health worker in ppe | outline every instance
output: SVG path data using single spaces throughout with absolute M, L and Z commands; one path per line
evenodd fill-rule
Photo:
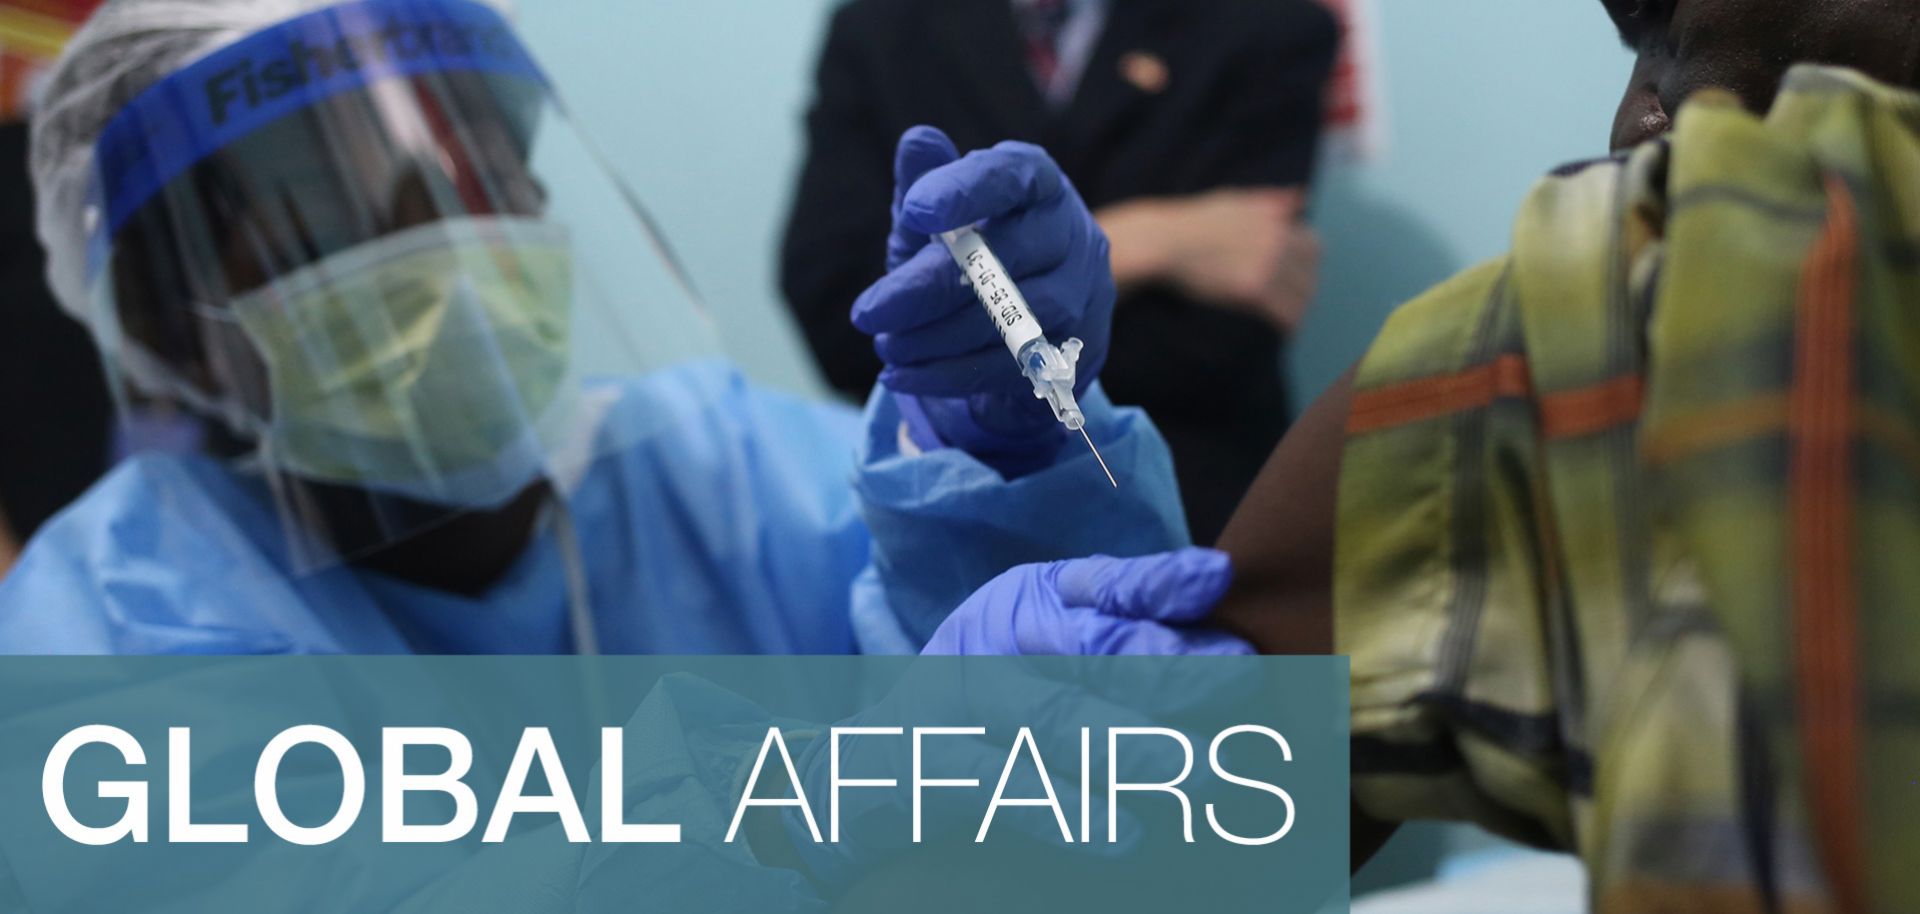
M 1112 407 L 1091 383 L 1104 356 L 1114 291 L 1048 279 L 1105 254 L 1105 240 L 1044 152 L 1011 146 L 960 159 L 953 149 L 904 144 L 897 208 L 1048 240 L 1002 251 L 1051 331 L 1087 341 L 1080 379 L 1092 434 L 1123 483 L 1119 492 L 1030 395 L 987 324 L 925 235 L 896 234 L 893 283 L 863 303 L 892 383 L 859 414 L 756 388 L 739 375 L 651 222 L 578 131 L 499 11 L 471 0 L 111 0 L 81 32 L 53 71 L 34 128 L 32 162 L 52 288 L 97 339 L 119 394 L 184 403 L 251 445 L 231 458 L 144 456 L 122 465 L 38 535 L 0 587 L 0 653 L 831 653 L 917 650 L 977 587 L 1019 563 L 1100 552 L 1132 557 L 1182 547 L 1186 539 L 1164 443 L 1143 416 Z

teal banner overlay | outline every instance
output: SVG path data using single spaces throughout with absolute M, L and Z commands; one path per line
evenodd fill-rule
M 450 912 L 1183 911 L 1315 914 L 1348 910 L 1348 671 L 1344 658 L 8 658 L 0 659 L 0 912 L 446 911 Z

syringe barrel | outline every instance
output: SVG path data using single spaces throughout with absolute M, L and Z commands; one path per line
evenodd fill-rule
M 993 253 L 977 230 L 966 228 L 941 234 L 943 240 L 999 332 L 1010 353 L 1018 360 L 1033 341 L 1044 340 L 1044 333 L 1027 302 L 1003 265 Z
M 1020 290 L 976 229 L 965 228 L 940 235 L 974 291 L 1024 375 L 1033 386 L 1035 396 L 1048 402 L 1058 420 L 1074 431 L 1084 426 L 1084 415 L 1077 405 L 1074 389 L 1081 342 L 1075 338 L 1058 347 L 1050 343 Z

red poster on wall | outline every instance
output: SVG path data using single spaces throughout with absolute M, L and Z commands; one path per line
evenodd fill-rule
M 1388 140 L 1376 0 L 1320 0 L 1340 18 L 1343 30 L 1343 46 L 1330 83 L 1327 104 L 1327 132 L 1329 144 L 1335 155 L 1346 161 L 1372 161 L 1384 156 Z
M 37 81 L 57 56 L 66 42 L 102 0 L 0 0 L 0 121 L 16 120 L 25 116 L 28 101 Z

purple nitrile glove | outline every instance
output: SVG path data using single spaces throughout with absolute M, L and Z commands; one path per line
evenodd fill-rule
M 897 154 L 893 230 L 888 243 L 888 274 L 858 298 L 851 316 L 856 326 L 875 337 L 875 349 L 885 365 L 880 381 L 900 399 L 915 441 L 923 447 L 956 446 L 1013 477 L 1049 465 L 1066 436 L 1045 403 L 1037 399 L 937 233 L 975 225 L 1016 282 L 1052 343 L 1079 337 L 1085 346 L 1077 366 L 1076 393 L 1084 393 L 1099 373 L 1107 355 L 1115 297 L 1106 238 L 1078 193 L 1043 149 L 1013 141 L 963 156 L 937 128 L 915 127 L 902 137 Z
M 1205 618 L 1223 597 L 1233 579 L 1229 556 L 1211 549 L 1191 548 L 1133 559 L 1098 557 L 1017 567 L 988 583 L 958 608 L 935 633 L 922 653 L 979 656 L 1042 655 L 1107 656 L 1245 655 L 1255 653 L 1249 644 L 1221 631 L 1189 626 Z

